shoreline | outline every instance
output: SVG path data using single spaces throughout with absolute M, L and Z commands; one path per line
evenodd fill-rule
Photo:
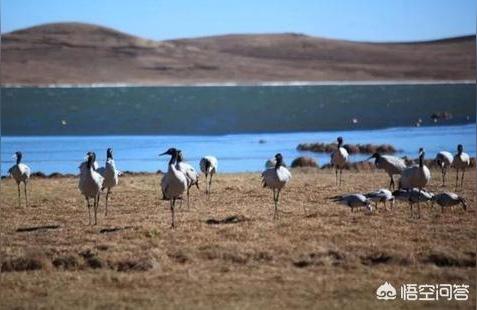
M 47 84 L 3 84 L 0 88 L 108 88 L 135 87 L 139 88 L 144 87 L 275 87 L 298 86 L 359 86 L 392 85 L 443 85 L 466 84 L 475 84 L 477 80 L 373 80 L 351 81 L 337 81 L 331 80 L 329 81 L 273 81 L 251 82 L 232 81 L 226 82 L 168 83 L 69 83 Z

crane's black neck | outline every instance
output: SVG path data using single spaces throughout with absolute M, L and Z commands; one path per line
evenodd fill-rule
M 23 154 L 19 153 L 17 154 L 16 163 L 17 165 L 21 163 L 22 155 Z
M 419 167 L 421 167 L 422 169 L 423 166 L 424 152 L 422 152 L 419 157 Z

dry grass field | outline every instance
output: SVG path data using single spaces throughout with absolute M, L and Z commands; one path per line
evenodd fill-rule
M 223 174 L 217 176 L 210 199 L 193 188 L 190 211 L 184 204 L 177 213 L 177 229 L 170 230 L 170 213 L 167 202 L 158 200 L 159 175 L 123 176 L 111 199 L 108 217 L 104 216 L 102 199 L 98 226 L 88 226 L 86 204 L 77 189 L 77 178 L 33 179 L 31 183 L 31 207 L 17 207 L 16 186 L 11 179 L 1 180 L 0 237 L 1 246 L 0 309 L 39 308 L 134 309 L 139 308 L 224 309 L 356 308 L 475 308 L 475 214 L 476 178 L 473 172 L 468 173 L 464 189 L 456 191 L 468 199 L 469 205 L 467 212 L 458 207 L 442 214 L 439 208 L 422 207 L 422 219 L 410 219 L 408 205 L 399 202 L 393 211 L 385 211 L 381 208 L 372 215 L 361 212 L 351 213 L 349 209 L 328 201 L 327 197 L 342 193 L 374 190 L 389 183 L 387 176 L 380 172 L 344 172 L 345 182 L 338 190 L 334 185 L 334 173 L 330 170 L 293 170 L 293 179 L 281 196 L 280 220 L 272 220 L 272 191 L 260 187 L 259 174 Z M 375 290 L 387 280 L 397 288 L 404 283 L 433 284 L 446 283 L 471 285 L 470 298 L 468 302 L 376 301 Z M 442 191 L 437 170 L 433 172 L 433 179 L 429 189 L 434 192 Z M 228 223 L 222 220 L 235 215 Z

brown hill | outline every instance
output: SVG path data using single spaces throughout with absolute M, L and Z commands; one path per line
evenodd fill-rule
M 333 40 L 294 34 L 232 35 L 164 41 L 159 42 L 140 38 L 102 27 L 76 23 L 60 23 L 39 26 L 4 34 L 1 39 L 1 84 L 8 84 L 95 83 L 125 83 L 148 84 L 241 82 L 250 83 L 264 81 L 320 81 L 339 80 L 348 81 L 371 80 L 452 80 L 475 79 L 475 36 L 469 36 L 435 41 L 411 43 L 367 43 Z

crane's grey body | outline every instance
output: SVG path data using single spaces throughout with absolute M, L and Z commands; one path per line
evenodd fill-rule
M 28 203 L 27 184 L 29 180 L 31 172 L 30 168 L 25 164 L 21 163 L 22 156 L 22 152 L 16 152 L 14 156 L 16 157 L 16 164 L 9 168 L 8 172 L 13 179 L 14 179 L 17 184 L 18 194 L 18 206 L 21 207 L 21 195 L 20 184 L 23 183 L 24 185 L 25 204 L 28 208 Z
M 212 178 L 215 173 L 217 173 L 218 165 L 218 161 L 216 157 L 209 155 L 208 156 L 204 156 L 200 161 L 200 170 L 205 174 L 206 190 L 206 194 L 210 194 L 212 181 Z
M 262 172 L 262 183 L 263 187 L 267 187 L 272 189 L 275 208 L 274 209 L 274 219 L 278 217 L 278 208 L 279 198 L 280 192 L 290 180 L 292 176 L 289 170 L 283 166 L 283 156 L 279 153 L 275 155 L 275 165 L 273 168 L 269 168 Z
M 406 189 L 411 190 L 414 188 L 418 188 L 421 192 L 424 187 L 428 184 L 431 179 L 431 175 L 430 171 L 427 166 L 423 164 L 425 153 L 423 148 L 419 148 L 419 165 L 414 165 L 403 170 L 399 184 L 399 189 Z M 418 204 L 418 212 L 417 217 L 420 218 L 420 204 L 418 199 L 417 206 Z M 411 204 L 411 216 L 413 216 L 413 209 Z
M 404 201 L 409 203 L 411 217 L 413 214 L 413 208 L 414 204 L 418 204 L 418 217 L 420 217 L 420 203 L 429 201 L 433 198 L 433 194 L 424 190 L 416 188 L 409 189 L 399 189 L 393 192 L 393 196 L 394 196 L 396 200 Z
M 378 207 L 378 203 L 381 202 L 384 204 L 385 210 L 386 208 L 386 203 L 389 202 L 391 203 L 391 208 L 393 208 L 395 199 L 391 191 L 383 188 L 376 191 L 364 194 L 365 197 L 372 201 L 376 203 L 376 208 Z
M 104 178 L 103 187 L 102 189 L 106 188 L 107 190 L 105 200 L 105 215 L 107 215 L 108 205 L 108 199 L 112 188 L 118 185 L 119 179 L 119 172 L 116 168 L 114 159 L 113 158 L 112 149 L 108 147 L 107 152 L 107 157 L 106 162 L 104 167 L 97 169 L 97 172 Z
M 87 202 L 89 224 L 91 224 L 91 211 L 90 213 L 91 206 L 89 200 L 91 198 L 93 198 L 94 219 L 94 225 L 98 224 L 97 223 L 97 210 L 99 206 L 99 200 L 101 191 L 103 184 L 104 178 L 93 168 L 94 162 L 94 158 L 92 154 L 88 154 L 86 162 L 84 162 L 79 166 L 80 170 L 79 183 L 78 187 L 82 195 L 84 195 Z
M 436 155 L 435 160 L 436 164 L 441 168 L 442 180 L 442 185 L 445 186 L 446 176 L 448 167 L 449 168 L 450 168 L 453 162 L 453 155 L 449 152 L 445 151 L 441 151 Z
M 445 207 L 451 207 L 456 205 L 461 204 L 464 211 L 467 209 L 467 205 L 464 199 L 458 195 L 454 193 L 450 192 L 446 192 L 438 194 L 437 194 L 432 197 L 432 204 L 437 203 L 440 207 L 441 205 L 441 212 L 443 212 Z
M 378 153 L 374 153 L 368 160 L 375 157 L 375 164 L 378 169 L 382 169 L 386 171 L 390 178 L 389 188 L 394 190 L 395 184 L 393 177 L 395 175 L 400 175 L 407 167 L 404 160 L 394 156 L 386 155 L 382 155 Z
M 169 164 L 167 173 L 163 177 L 161 184 L 162 191 L 166 199 L 170 201 L 171 217 L 171 228 L 175 228 L 175 204 L 177 199 L 181 198 L 183 194 L 186 190 L 188 186 L 187 177 L 181 170 L 176 167 L 179 151 L 174 148 L 170 148 L 169 150 L 159 155 L 170 155 L 171 157 Z
M 345 167 L 349 156 L 348 151 L 342 146 L 343 144 L 343 138 L 338 136 L 337 141 L 338 143 L 337 150 L 332 153 L 330 162 L 331 164 L 335 169 L 336 181 L 336 185 L 341 185 L 342 179 L 342 171 Z M 338 176 L 338 171 L 339 173 L 339 179 Z
M 372 211 L 371 202 L 373 202 L 364 195 L 360 193 L 354 193 L 356 194 L 352 194 L 341 196 L 332 197 L 333 201 L 340 204 L 351 208 L 351 212 L 354 212 L 354 209 L 357 208 L 364 207 L 370 211 Z
M 470 157 L 467 153 L 463 152 L 463 147 L 460 143 L 457 148 L 457 152 L 453 160 L 453 164 L 456 169 L 456 187 L 458 186 L 459 172 L 460 169 L 462 171 L 461 180 L 461 188 L 463 185 L 465 171 L 470 165 Z

